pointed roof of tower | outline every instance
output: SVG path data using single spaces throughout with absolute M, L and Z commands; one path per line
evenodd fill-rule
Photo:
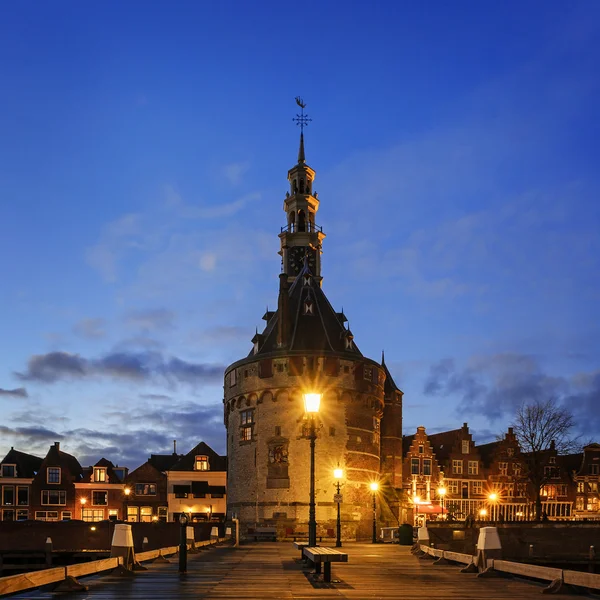
M 353 341 L 348 348 L 346 338 L 353 335 L 344 326 L 345 317 L 341 318 L 339 313 L 334 310 L 319 284 L 314 278 L 306 259 L 304 265 L 288 291 L 288 304 L 287 309 L 289 320 L 288 338 L 281 347 L 277 342 L 277 325 L 281 316 L 279 310 L 271 316 L 262 334 L 263 342 L 259 347 L 257 352 L 251 351 L 249 356 L 258 356 L 274 352 L 283 351 L 287 352 L 304 351 L 331 353 L 343 353 L 355 357 L 363 355 Z
M 385 373 L 386 377 L 384 387 L 384 391 L 386 395 L 397 391 L 401 391 L 399 387 L 396 384 L 385 362 L 384 352 L 382 349 L 382 355 L 381 364 Z
M 304 140 L 303 133 L 301 133 L 300 139 L 300 143 L 298 155 L 298 163 L 305 163 L 305 159 Z

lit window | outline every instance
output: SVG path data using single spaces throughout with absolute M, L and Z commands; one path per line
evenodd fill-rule
M 451 481 L 447 481 L 448 489 L 449 490 L 449 494 L 454 496 L 458 495 L 459 491 L 459 482 L 454 480 L 449 480 Z
M 61 480 L 61 469 L 58 467 L 47 467 L 47 483 L 60 484 Z
M 513 474 L 516 476 L 520 476 L 522 471 L 522 467 L 521 464 L 517 463 L 513 463 Z
M 209 469 L 209 465 L 208 456 L 200 455 L 195 457 L 195 464 L 194 469 L 198 471 L 208 471 Z
M 116 509 L 109 509 L 108 512 L 108 518 L 110 521 L 114 521 L 118 520 L 118 510 Z
M 577 492 L 580 493 L 584 493 L 585 491 L 585 483 L 580 481 L 580 482 L 577 483 Z
M 107 481 L 106 472 L 106 468 L 99 468 L 95 467 L 94 470 L 94 481 L 97 482 L 105 482 Z
M 454 459 L 452 462 L 452 470 L 453 474 L 462 474 L 463 472 L 463 461 Z
M 249 441 L 253 439 L 253 425 L 255 421 L 255 416 L 254 409 L 248 409 L 240 412 L 240 441 Z
M 499 462 L 498 465 L 498 469 L 499 475 L 507 475 L 508 473 L 508 463 L 506 462 Z
M 89 522 L 96 522 L 104 520 L 104 509 L 94 509 L 86 508 L 82 510 L 82 520 Z
M 136 483 L 135 486 L 135 495 L 156 495 L 156 484 L 144 483 Z
M 107 498 L 108 498 L 108 491 L 97 491 L 93 490 L 92 493 L 92 505 L 99 506 L 104 506 L 108 504 Z
M 377 446 L 381 445 L 380 444 L 380 421 L 377 417 L 373 417 L 373 444 Z
M 462 454 L 469 454 L 470 448 L 470 444 L 469 440 L 462 440 Z
M 164 506 L 160 506 L 159 508 L 158 506 L 158 520 L 166 522 L 168 514 L 168 507 Z
M 583 511 L 584 509 L 584 498 L 582 497 L 577 497 L 576 502 L 576 509 L 580 511 Z
M 514 448 L 508 448 L 507 451 L 507 456 L 511 457 L 514 456 Z
M 143 522 L 151 522 L 152 520 L 152 507 L 147 506 L 149 507 L 140 507 L 140 521 Z
M 243 441 L 251 441 L 252 439 L 252 429 L 251 425 L 246 427 L 242 427 L 240 433 L 240 440 Z
M 481 481 L 475 481 L 471 482 L 471 490 L 473 495 L 481 495 L 483 492 L 483 482 Z
M 423 475 L 431 475 L 431 467 L 432 463 L 431 459 L 424 459 L 423 462 Z
M 468 474 L 473 475 L 477 475 L 478 473 L 478 461 L 468 461 Z
M 241 425 L 246 425 L 254 423 L 254 409 L 250 409 L 242 411 L 241 410 L 240 417 L 240 421 Z
M 130 522 L 138 522 L 139 520 L 139 508 L 136 506 L 128 506 L 127 509 L 127 521 Z

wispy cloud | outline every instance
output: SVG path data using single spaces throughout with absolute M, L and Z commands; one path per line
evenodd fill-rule
M 125 324 L 129 327 L 147 332 L 158 330 L 170 329 L 174 327 L 175 317 L 175 313 L 165 308 L 138 310 L 129 312 L 124 318 Z
M 219 381 L 223 374 L 224 366 L 188 362 L 176 357 L 166 357 L 158 352 L 115 352 L 96 359 L 88 359 L 76 354 L 64 352 L 51 352 L 43 355 L 34 355 L 29 359 L 26 371 L 14 373 L 17 378 L 24 381 L 54 383 L 64 380 L 104 377 L 142 381 L 150 381 L 154 380 L 171 385 L 182 382 L 191 383 L 213 383 Z
M 27 398 L 28 394 L 26 388 L 20 387 L 21 388 L 9 389 L 0 388 L 0 396 L 12 397 L 17 398 Z
M 90 339 L 99 339 L 105 337 L 105 328 L 106 324 L 104 318 L 88 318 L 80 321 L 74 325 L 73 329 L 74 333 L 82 337 Z
M 241 162 L 235 162 L 224 166 L 222 170 L 224 175 L 231 185 L 235 186 L 240 184 L 244 176 L 249 169 L 250 163 L 246 161 Z

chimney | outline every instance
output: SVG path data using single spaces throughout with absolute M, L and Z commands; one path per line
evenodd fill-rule
M 56 441 L 54 442 L 54 446 L 59 452 L 60 450 L 60 442 Z
M 510 435 L 514 435 L 514 431 L 513 427 L 509 427 L 508 430 L 508 434 Z
M 463 429 L 468 430 L 468 423 L 464 422 L 466 423 L 463 423 Z
M 289 292 L 288 294 L 289 284 L 287 278 L 287 274 L 283 273 L 279 274 L 280 282 L 280 287 L 278 301 L 277 345 L 280 347 L 286 347 L 289 341 L 289 323 L 290 319 L 289 312 Z
M 173 454 L 176 455 L 177 453 L 176 446 L 176 442 L 177 444 L 176 440 L 173 440 Z

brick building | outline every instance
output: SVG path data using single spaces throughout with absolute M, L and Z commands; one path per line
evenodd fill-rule
M 575 517 L 579 519 L 594 520 L 600 520 L 600 444 L 594 443 L 584 447 L 580 463 L 576 469 L 573 478 L 576 486 L 575 499 Z
M 4 521 L 25 520 L 33 518 L 30 508 L 31 502 L 31 488 L 34 478 L 40 469 L 43 459 L 11 448 L 0 464 L 0 519 Z
M 344 469 L 345 479 L 341 509 L 345 538 L 368 536 L 372 517 L 370 482 L 376 480 L 385 484 L 387 505 L 382 507 L 394 522 L 398 509 L 398 496 L 402 483 L 402 393 L 394 384 L 385 365 L 363 356 L 356 343 L 343 312 L 335 311 L 322 290 L 321 259 L 323 231 L 315 222 L 320 200 L 313 188 L 315 171 L 306 164 L 302 135 L 297 163 L 288 173 L 289 189 L 283 202 L 286 224 L 279 234 L 282 263 L 277 310 L 264 313 L 265 328 L 252 339 L 253 346 L 248 356 L 229 366 L 225 373 L 224 419 L 227 430 L 229 511 L 240 516 L 242 531 L 259 524 L 274 525 L 282 535 L 287 530 L 307 530 L 310 480 L 309 474 L 310 452 L 302 396 L 306 390 L 322 393 L 316 444 L 316 518 L 323 534 L 332 527 L 335 516 L 333 469 L 339 465 Z

